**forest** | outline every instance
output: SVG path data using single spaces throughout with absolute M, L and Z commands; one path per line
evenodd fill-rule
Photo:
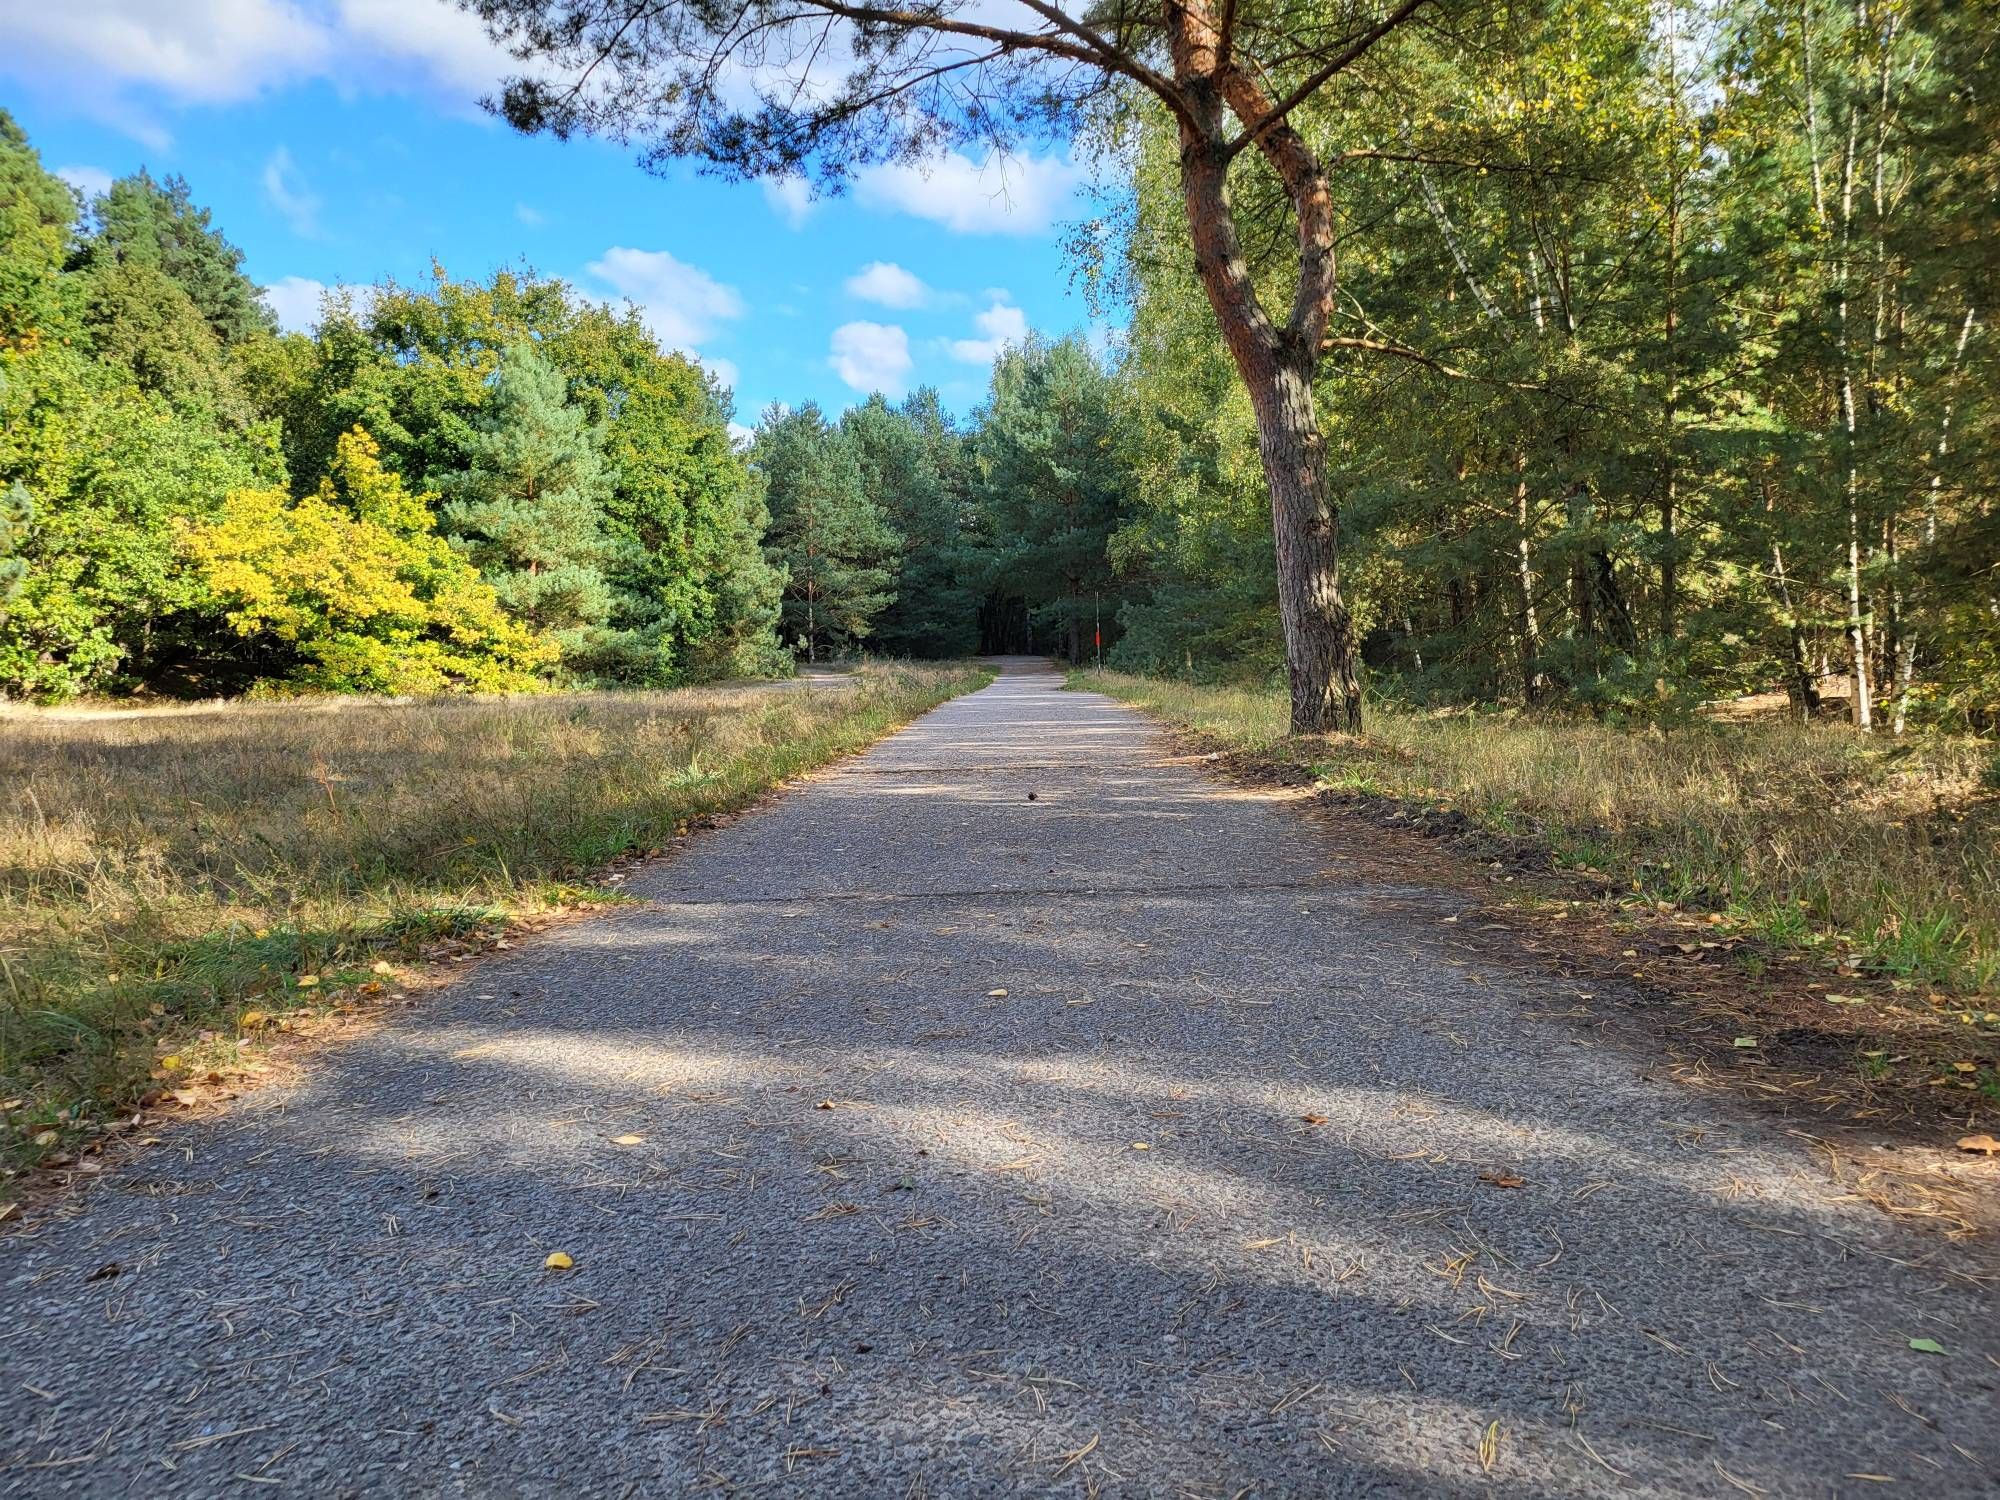
M 1028 650 L 1208 682 L 1283 679 L 1272 515 L 1254 414 L 1188 253 L 1174 122 L 1142 97 L 1114 90 L 1085 138 L 1115 180 L 1072 240 L 1076 277 L 1119 337 L 1031 337 L 996 360 L 985 401 L 960 420 L 929 390 L 828 414 L 809 404 L 763 412 L 747 445 L 730 441 L 731 394 L 621 311 L 524 267 L 332 296 L 311 334 L 282 333 L 189 183 L 137 173 L 85 204 L 8 119 L 0 137 L 0 693 L 23 698 L 654 686 L 784 672 L 795 661 Z M 1516 7 L 1466 40 L 1415 32 L 1352 98 L 1303 122 L 1338 188 L 1339 293 L 1313 376 L 1366 690 L 1411 703 L 1494 704 L 1658 718 L 1745 694 L 1783 692 L 1798 717 L 1842 716 L 1863 729 L 1993 732 L 2000 723 L 2000 359 L 1991 330 L 2000 155 L 1994 39 L 1977 6 L 1744 2 L 1682 11 L 1634 2 Z M 1232 202 L 1252 275 L 1279 289 L 1296 270 L 1287 201 L 1270 169 L 1246 161 Z

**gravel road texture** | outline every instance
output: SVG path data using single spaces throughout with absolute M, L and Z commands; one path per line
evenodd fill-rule
M 990 688 L 950 703 L 850 762 L 632 876 L 642 904 L 549 931 L 472 969 L 460 984 L 113 1174 L 76 1211 L 0 1242 L 0 1494 L 455 1496 L 777 1495 L 1670 1496 L 2000 1493 L 2000 1335 L 1989 1251 L 1900 1223 L 1841 1192 L 1782 1123 L 1645 1076 L 1644 1061 L 1575 1024 L 1570 986 L 1464 941 L 1461 894 L 1345 877 L 1294 811 L 1205 777 L 1137 714 L 1015 661 Z

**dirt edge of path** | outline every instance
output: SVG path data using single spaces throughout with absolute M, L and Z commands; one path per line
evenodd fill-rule
M 1727 931 L 1701 911 L 1623 903 L 1614 881 L 1556 867 L 1546 846 L 1486 833 L 1462 813 L 1415 808 L 1393 797 L 1329 790 L 1295 762 L 1227 748 L 1196 731 L 1111 697 L 1158 728 L 1174 747 L 1173 758 L 1283 805 L 1318 828 L 1339 870 L 1386 889 L 1415 886 L 1463 897 L 1453 942 L 1479 962 L 1554 977 L 1568 985 L 1575 1002 L 1566 1012 L 1537 1012 L 1626 1053 L 1640 1072 L 1693 1090 L 1729 1095 L 1808 1145 L 1835 1183 L 1887 1213 L 1958 1237 L 2000 1242 L 2000 1154 L 1960 1146 L 2000 1132 L 2000 1106 L 1971 1081 L 1982 1061 L 1964 1053 L 1965 1035 L 1882 979 Z M 1887 1080 L 1867 1076 L 1871 1061 L 1891 1064 Z

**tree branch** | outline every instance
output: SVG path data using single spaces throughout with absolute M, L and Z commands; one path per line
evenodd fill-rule
M 1185 105 L 1175 84 L 1130 54 L 1086 32 L 1088 45 L 1068 43 L 1051 34 L 1017 31 L 930 13 L 848 3 L 843 0 L 803 0 L 804 8 L 821 10 L 853 21 L 980 38 L 1019 50 L 1035 51 L 1091 65 L 1128 77 L 1161 98 L 1178 116 L 1185 114 Z M 1074 28 L 1076 24 L 1057 10 L 1054 14 Z M 1023 0 L 1040 13 L 1046 8 Z
M 1137 57 L 1105 39 L 1046 0 L 1018 0 L 1046 19 L 1061 32 L 1074 37 L 1093 49 L 1104 67 L 1134 79 L 1171 104 L 1181 96 L 1175 83 L 1139 61 Z
M 1278 124 L 1335 76 L 1361 57 L 1386 35 L 1402 24 L 1429 0 L 1403 0 L 1400 4 L 1320 68 L 1253 124 L 1246 122 L 1246 131 L 1224 147 L 1226 154 L 1233 156 Z

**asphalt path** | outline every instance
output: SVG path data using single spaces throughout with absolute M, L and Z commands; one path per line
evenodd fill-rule
M 1836 1186 L 1803 1139 L 1725 1096 L 1683 1090 L 1578 1022 L 1572 986 L 1466 940 L 1460 895 L 1351 877 L 1295 811 L 1206 777 L 1133 712 L 1015 663 L 992 687 L 944 706 L 860 757 L 634 875 L 635 906 L 552 930 L 472 968 L 461 983 L 114 1173 L 73 1212 L 0 1242 L 0 1494 L 489 1496 L 848 1495 L 1995 1495 L 2000 1454 L 2000 1325 L 1983 1250 L 1895 1220 Z

